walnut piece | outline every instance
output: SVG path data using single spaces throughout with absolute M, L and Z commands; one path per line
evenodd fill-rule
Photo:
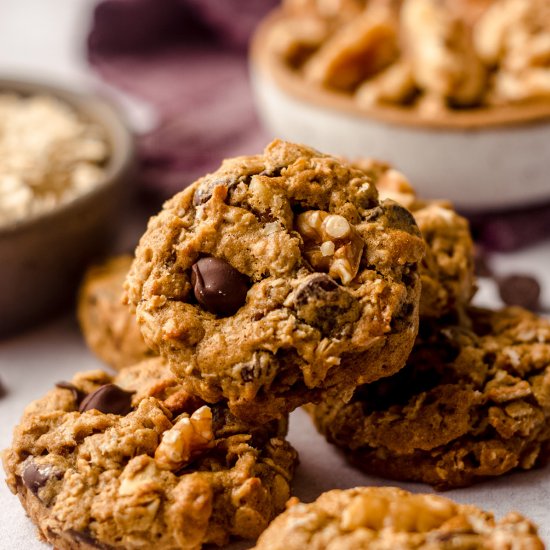
M 212 427 L 212 413 L 209 407 L 203 405 L 190 416 L 185 413 L 180 416 L 170 430 L 164 432 L 160 443 L 155 452 L 155 461 L 160 468 L 172 470 L 176 470 L 186 465 L 211 446 L 214 438 Z
M 393 500 L 383 496 L 374 496 L 357 495 L 342 513 L 341 527 L 346 530 L 354 530 L 361 527 L 377 530 L 390 527 L 396 530 L 407 532 L 426 532 L 439 527 L 456 514 L 456 506 L 450 501 L 441 497 L 430 495 L 412 495 Z
M 483 106 L 504 105 L 533 100 L 544 100 L 550 97 L 550 1 L 544 0 L 283 0 L 283 18 L 276 22 L 269 40 L 270 47 L 297 75 L 318 88 L 349 95 L 361 109 L 368 110 L 386 105 L 398 105 L 413 109 L 424 118 L 438 118 L 443 111 Z
M 358 271 L 364 245 L 364 241 L 353 226 L 345 217 L 317 210 L 311 210 L 299 214 L 296 221 L 296 228 L 304 240 L 304 255 L 313 268 L 321 271 L 328 272 L 332 277 L 339 278 L 344 285 L 352 281 Z

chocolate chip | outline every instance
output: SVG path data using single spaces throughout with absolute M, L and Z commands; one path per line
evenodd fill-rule
M 274 372 L 276 368 L 273 355 L 271 353 L 264 351 L 260 351 L 255 353 L 249 361 L 235 365 L 233 370 L 240 373 L 241 380 L 245 383 L 255 381 L 259 381 L 262 383 L 267 383 L 272 380 L 274 376 Z
M 413 215 L 404 207 L 392 201 L 383 201 L 383 207 L 390 227 L 399 230 L 415 235 L 421 235 Z
M 540 308 L 540 294 L 541 290 L 538 282 L 533 276 L 517 274 L 501 277 L 497 280 L 499 287 L 500 297 L 506 305 L 517 305 L 533 311 L 538 311 Z
M 260 176 L 275 177 L 280 177 L 284 166 L 280 167 L 274 167 L 270 169 L 266 169 L 259 173 Z
M 126 391 L 114 384 L 107 384 L 99 388 L 87 396 L 80 405 L 79 410 L 82 413 L 89 410 L 95 409 L 106 414 L 115 414 L 123 416 L 129 413 L 132 409 L 131 401 L 132 397 L 132 393 Z
M 296 305 L 301 306 L 310 302 L 312 298 L 321 298 L 327 293 L 335 291 L 339 288 L 337 283 L 330 276 L 322 274 L 318 274 L 309 278 L 306 283 L 302 285 L 296 295 L 295 300 Z
M 0 379 L 0 398 L 2 398 L 6 396 L 7 395 L 7 391 L 2 381 Z
M 215 404 L 209 405 L 212 413 L 212 429 L 215 434 L 227 425 L 229 417 L 233 415 L 228 411 L 226 403 L 221 402 Z
M 86 394 L 71 383 L 65 381 L 61 381 L 55 384 L 56 387 L 62 389 L 66 389 L 72 392 L 74 399 L 78 405 L 85 398 Z
M 324 334 L 330 334 L 338 327 L 351 323 L 357 319 L 360 313 L 358 303 L 348 291 L 341 287 L 329 275 L 317 273 L 305 280 L 295 292 L 293 301 L 297 317 L 308 324 L 318 329 Z
M 49 480 L 54 478 L 59 479 L 63 477 L 63 473 L 55 469 L 52 465 L 46 464 L 39 465 L 33 461 L 29 461 L 23 471 L 22 478 L 24 484 L 35 496 L 41 488 L 44 487 Z
M 100 542 L 92 536 L 89 530 L 79 531 L 71 529 L 66 532 L 78 542 L 81 542 L 87 545 L 100 550 L 109 550 L 113 547 L 107 545 Z
M 209 257 L 198 260 L 192 267 L 191 281 L 195 297 L 201 306 L 210 312 L 223 316 L 231 315 L 237 311 L 245 302 L 248 289 L 248 281 L 246 277 L 224 260 L 218 258 Z
M 199 206 L 209 201 L 212 196 L 214 189 L 219 186 L 227 187 L 228 192 L 240 183 L 240 179 L 233 177 L 228 178 L 219 178 L 213 181 L 204 184 L 197 188 L 193 197 L 193 202 L 194 206 Z

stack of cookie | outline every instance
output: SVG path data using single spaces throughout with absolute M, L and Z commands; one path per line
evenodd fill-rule
M 349 163 L 302 146 L 275 140 L 261 155 L 231 159 L 168 201 L 150 222 L 133 258 L 119 258 L 89 272 L 82 289 L 78 313 L 87 343 L 105 362 L 121 371 L 114 377 L 98 371 L 79 374 L 29 406 L 4 458 L 9 483 L 45 539 L 59 548 L 200 548 L 204 543 L 225 544 L 232 536 L 256 539 L 288 501 L 297 455 L 285 438 L 289 412 L 306 404 L 320 430 L 365 470 L 400 479 L 418 479 L 440 487 L 458 486 L 517 467 L 532 468 L 550 436 L 550 325 L 523 310 L 483 311 L 468 306 L 474 291 L 472 244 L 467 224 L 446 202 L 420 202 L 403 176 L 381 162 Z M 517 513 L 497 523 L 489 514 L 439 498 L 412 495 L 395 489 L 360 489 L 330 492 L 313 505 L 292 505 L 261 538 L 258 548 L 388 548 L 400 532 L 399 548 L 490 547 L 542 548 L 534 527 Z M 126 304 L 120 300 L 124 280 Z

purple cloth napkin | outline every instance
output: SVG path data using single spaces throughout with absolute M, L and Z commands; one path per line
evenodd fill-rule
M 107 82 L 153 104 L 160 117 L 160 124 L 151 133 L 138 137 L 138 147 L 141 164 L 141 182 L 146 191 L 162 200 L 169 197 L 202 175 L 217 168 L 224 157 L 260 152 L 269 138 L 259 125 L 253 105 L 247 70 L 246 47 L 253 29 L 261 17 L 277 4 L 277 0 L 104 0 L 97 5 L 88 44 L 89 61 Z
M 510 252 L 546 239 L 550 238 L 550 205 L 546 203 L 539 205 L 520 209 L 480 214 L 466 215 L 470 221 L 473 234 L 476 241 L 489 251 Z

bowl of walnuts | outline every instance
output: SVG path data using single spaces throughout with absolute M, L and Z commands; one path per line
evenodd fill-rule
M 408 175 L 424 198 L 448 198 L 459 208 L 473 212 L 535 204 L 550 197 L 547 175 L 550 169 L 550 156 L 545 152 L 550 138 L 550 4 L 545 0 L 443 0 L 405 0 L 397 2 L 354 0 L 286 0 L 280 8 L 268 16 L 258 28 L 252 43 L 250 59 L 251 75 L 259 114 L 270 132 L 287 139 L 307 143 L 325 151 L 354 158 L 368 155 L 387 160 Z

